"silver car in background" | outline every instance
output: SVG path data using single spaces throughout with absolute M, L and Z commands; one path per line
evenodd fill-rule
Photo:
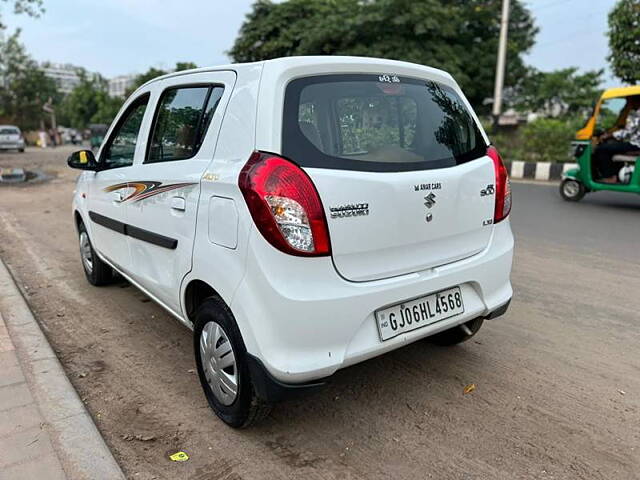
M 25 146 L 25 141 L 22 133 L 18 127 L 10 125 L 0 125 L 0 150 L 17 150 L 20 152 L 24 152 Z

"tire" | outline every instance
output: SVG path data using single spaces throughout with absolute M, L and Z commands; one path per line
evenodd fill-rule
M 102 286 L 111 283 L 113 276 L 113 271 L 110 266 L 103 262 L 96 253 L 91 243 L 84 223 L 80 222 L 78 229 L 81 261 L 85 275 L 89 283 L 95 286 Z
M 478 318 L 439 333 L 429 337 L 429 341 L 437 345 L 444 346 L 452 346 L 466 341 L 473 337 L 478 332 L 484 321 L 482 318 Z M 467 327 L 468 331 L 463 328 L 463 325 Z
M 24 153 L 25 151 L 25 149 L 23 148 L 18 150 L 20 154 L 21 153 Z
M 212 410 L 223 422 L 234 428 L 246 428 L 259 422 L 270 413 L 272 405 L 257 397 L 252 384 L 246 359 L 246 349 L 239 330 L 231 312 L 223 301 L 212 296 L 203 302 L 196 312 L 194 334 L 194 351 L 198 375 L 206 398 Z M 235 393 L 232 391 L 235 381 Z M 232 366 L 227 363 L 233 362 Z M 207 369 L 205 374 L 205 364 Z
M 564 200 L 576 202 L 580 200 L 584 197 L 586 193 L 586 189 L 584 185 L 580 182 L 574 179 L 570 178 L 565 178 L 561 183 L 559 188 L 560 194 Z

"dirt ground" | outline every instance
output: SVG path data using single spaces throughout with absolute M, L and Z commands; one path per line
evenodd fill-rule
M 103 288 L 90 287 L 83 275 L 69 206 L 76 173 L 64 165 L 69 148 L 46 152 L 31 150 L 24 154 L 0 153 L 0 167 L 10 165 L 44 169 L 56 177 L 46 183 L 0 188 L 0 256 L 8 264 L 75 386 L 127 476 L 136 479 L 170 478 L 211 479 L 635 479 L 640 478 L 640 196 L 625 208 L 591 203 L 572 204 L 570 208 L 581 209 L 577 219 L 559 208 L 546 226 L 534 228 L 543 196 L 557 195 L 546 187 L 515 184 L 514 228 L 518 241 L 513 273 L 515 296 L 507 316 L 486 323 L 474 340 L 454 348 L 441 348 L 422 342 L 339 372 L 327 388 L 312 397 L 279 405 L 263 425 L 239 432 L 224 426 L 209 410 L 194 370 L 191 333 L 125 281 Z M 594 214 L 622 228 L 599 235 L 572 236 L 569 229 L 606 228 L 593 223 Z M 167 454 L 178 450 L 186 451 L 191 459 L 181 463 L 169 461 Z M 474 392 L 463 394 L 465 385 L 476 384 Z M 621 254 L 628 244 L 637 247 Z

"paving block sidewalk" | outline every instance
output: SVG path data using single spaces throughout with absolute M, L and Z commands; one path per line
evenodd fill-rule
M 106 479 L 123 480 L 124 476 L 61 366 L 42 331 L 4 264 L 0 260 L 0 480 L 35 479 L 60 480 L 71 479 Z

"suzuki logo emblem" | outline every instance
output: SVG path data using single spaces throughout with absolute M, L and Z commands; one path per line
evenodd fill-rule
M 427 208 L 431 208 L 435 205 L 436 201 L 435 202 L 436 195 L 433 193 L 429 193 L 428 195 L 424 197 L 425 202 L 424 204 Z
M 429 209 L 431 209 L 436 203 L 436 195 L 432 192 L 430 193 L 424 197 L 425 202 L 424 205 Z M 431 222 L 433 218 L 432 212 L 428 212 L 425 218 L 426 222 Z

